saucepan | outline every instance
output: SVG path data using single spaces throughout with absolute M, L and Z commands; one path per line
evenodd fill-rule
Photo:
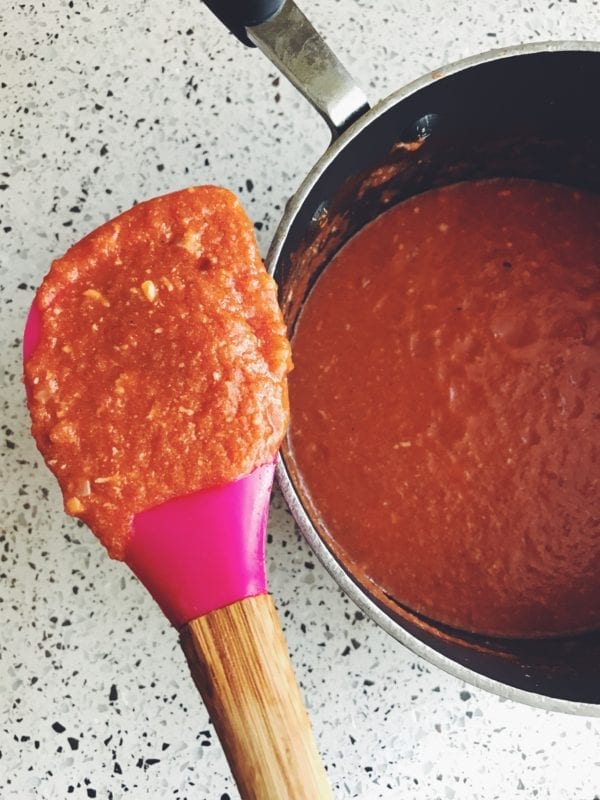
M 401 89 L 370 108 L 365 97 L 292 0 L 241 3 L 210 0 L 206 3 L 242 42 L 258 46 L 316 108 L 330 126 L 333 141 L 289 203 L 268 254 L 268 265 L 279 286 L 280 300 L 290 334 L 309 290 L 328 261 L 361 227 L 395 203 L 432 188 L 469 179 L 509 176 L 553 181 L 600 192 L 600 105 L 593 99 L 600 82 L 600 43 L 556 42 L 522 45 L 486 53 L 442 68 Z M 419 656 L 459 678 L 513 700 L 547 709 L 600 716 L 600 632 L 543 640 L 494 639 L 456 631 L 419 617 L 390 598 L 339 554 L 313 509 L 296 469 L 291 448 L 286 441 L 279 458 L 278 477 L 281 490 L 304 536 L 333 578 L 374 621 Z M 452 575 L 448 575 L 448 592 L 452 593 Z

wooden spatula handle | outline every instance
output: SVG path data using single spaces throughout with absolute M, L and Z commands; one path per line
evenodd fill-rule
M 332 794 L 313 737 L 308 717 L 293 671 L 275 608 L 269 594 L 242 600 L 192 621 L 181 631 L 181 642 L 195 682 L 203 698 L 218 734 L 243 800 L 331 800 Z

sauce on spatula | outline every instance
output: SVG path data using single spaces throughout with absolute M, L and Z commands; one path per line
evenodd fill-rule
M 85 521 L 115 558 L 123 559 L 135 514 L 199 490 L 224 485 L 273 460 L 288 423 L 286 376 L 291 366 L 290 350 L 276 296 L 276 286 L 260 261 L 252 225 L 235 196 L 223 188 L 202 185 L 144 202 L 98 228 L 54 262 L 38 293 L 39 335 L 25 366 L 33 433 L 45 460 L 60 483 L 67 512 Z

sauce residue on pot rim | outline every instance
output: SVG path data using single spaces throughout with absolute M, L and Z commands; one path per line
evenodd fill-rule
M 456 628 L 498 636 L 552 635 L 600 627 L 600 514 L 598 425 L 600 416 L 600 196 L 556 185 L 515 178 L 461 183 L 416 196 L 390 210 L 359 232 L 333 259 L 315 285 L 298 320 L 292 346 L 296 368 L 290 382 L 291 423 L 290 446 L 298 472 L 335 552 L 399 603 Z
M 260 260 L 252 225 L 234 194 L 218 187 L 203 185 L 144 202 L 98 228 L 54 262 L 36 298 L 41 314 L 41 338 L 25 367 L 34 435 L 41 451 L 62 487 L 66 511 L 85 520 L 114 557 L 123 557 L 134 514 L 175 497 L 232 481 L 273 459 L 289 422 L 286 377 L 291 366 L 290 351 L 273 281 Z

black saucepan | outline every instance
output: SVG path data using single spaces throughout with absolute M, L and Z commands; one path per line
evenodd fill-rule
M 215 0 L 206 3 L 244 43 L 258 45 L 323 115 L 332 130 L 333 142 L 291 200 L 271 247 L 267 262 L 280 288 L 280 299 L 290 334 L 308 292 L 327 262 L 355 232 L 394 203 L 431 188 L 468 179 L 505 176 L 544 179 L 600 192 L 600 105 L 594 100 L 600 83 L 600 44 L 551 42 L 494 51 L 442 68 L 396 92 L 370 110 L 365 97 L 291 0 L 240 3 Z M 326 530 L 322 529 L 297 476 L 291 448 L 284 442 L 278 469 L 280 487 L 305 537 L 335 580 L 370 617 L 415 653 L 460 678 L 501 695 L 547 709 L 600 716 L 600 633 L 542 640 L 493 639 L 462 633 L 419 617 L 403 607 L 335 555 Z M 452 576 L 448 575 L 448 591 L 452 592 Z

